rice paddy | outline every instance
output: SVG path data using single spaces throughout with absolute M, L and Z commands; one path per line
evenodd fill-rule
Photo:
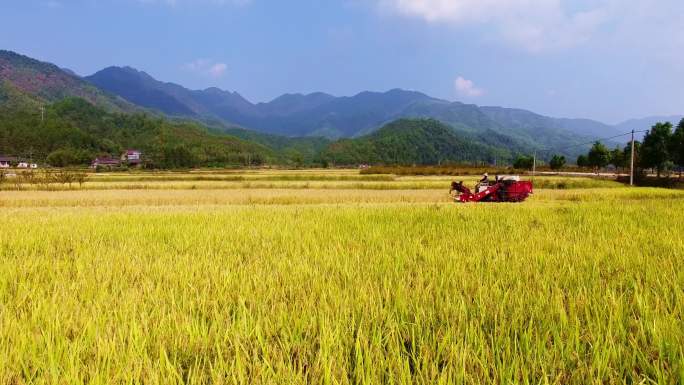
M 84 185 L 47 190 L 38 186 L 6 187 L 0 198 L 0 384 L 415 384 L 563 384 L 684 383 L 684 191 L 623 187 L 615 182 L 583 178 L 538 177 L 534 196 L 522 204 L 454 204 L 447 195 L 450 177 L 371 176 L 353 171 L 270 171 L 92 175 Z

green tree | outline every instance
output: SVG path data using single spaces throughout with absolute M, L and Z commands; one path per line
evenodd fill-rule
M 303 165 L 304 161 L 304 157 L 302 153 L 296 149 L 288 149 L 286 152 L 286 156 L 288 163 L 293 164 L 294 164 L 296 168 L 300 168 Z
M 679 177 L 682 178 L 682 172 L 684 168 L 684 118 L 679 123 L 672 136 L 671 141 L 670 151 L 672 156 L 672 160 L 679 168 Z
M 618 147 L 617 147 L 610 152 L 610 157 L 609 164 L 611 164 L 617 168 L 615 169 L 624 169 L 627 165 L 627 159 L 623 150 Z
M 645 168 L 652 168 L 656 169 L 658 178 L 660 176 L 670 158 L 670 152 L 672 137 L 672 124 L 668 122 L 664 123 L 658 123 L 654 125 L 644 138 L 641 150 L 641 166 Z
M 587 155 L 579 155 L 576 162 L 578 167 L 585 168 L 585 167 L 589 167 L 589 161 Z
M 596 141 L 590 150 L 587 157 L 589 165 L 597 170 L 597 171 L 602 168 L 609 164 L 610 160 L 610 152 L 607 147 L 600 142 Z
M 198 162 L 194 155 L 186 146 L 182 145 L 177 145 L 179 146 L 166 147 L 163 154 L 164 158 L 164 166 L 168 168 L 190 168 L 196 166 Z
M 59 149 L 52 152 L 48 155 L 46 160 L 49 165 L 56 167 L 65 167 L 77 165 L 83 165 L 88 163 L 90 159 L 90 155 L 88 152 L 81 150 L 76 150 L 68 148 L 64 149 Z
M 566 160 L 565 156 L 559 155 L 554 155 L 550 161 L 549 165 L 552 170 L 559 170 L 565 166 L 566 162 Z
M 48 155 L 46 160 L 48 164 L 54 167 L 64 167 L 72 164 L 75 162 L 75 158 L 71 152 L 67 150 L 61 149 L 52 152 Z
M 525 170 L 529 170 L 533 168 L 534 162 L 534 158 L 530 156 L 518 156 L 514 162 L 512 166 L 516 169 Z

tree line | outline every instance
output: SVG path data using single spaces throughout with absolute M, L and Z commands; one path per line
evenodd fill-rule
M 52 171 L 44 170 L 37 172 L 30 170 L 21 172 L 14 174 L 12 178 L 8 178 L 8 173 L 4 170 L 0 170 L 0 190 L 5 189 L 4 184 L 10 185 L 10 189 L 20 190 L 25 186 L 38 186 L 40 189 L 49 190 L 55 189 L 55 185 L 67 186 L 70 190 L 73 184 L 78 184 L 80 188 L 88 179 L 88 174 L 82 171 L 72 170 L 64 170 Z
M 656 123 L 646 134 L 641 142 L 634 141 L 634 151 L 635 167 L 639 169 L 654 169 L 660 178 L 664 171 L 670 171 L 675 169 L 684 167 L 684 118 L 675 129 L 670 122 Z M 621 150 L 618 148 L 610 150 L 600 142 L 596 142 L 586 155 L 580 155 L 577 161 L 579 167 L 591 167 L 597 169 L 612 165 L 619 169 L 629 167 L 631 160 L 631 142 Z
M 659 178 L 663 173 L 678 169 L 681 176 L 684 165 L 684 120 L 683 118 L 675 128 L 671 122 L 657 123 L 647 132 L 641 142 L 635 140 L 634 147 L 635 168 L 639 170 L 653 169 Z M 630 167 L 632 154 L 632 142 L 628 142 L 626 146 L 609 149 L 603 142 L 597 141 L 592 146 L 587 154 L 583 154 L 578 157 L 576 163 L 578 167 L 589 168 L 596 170 L 612 165 L 618 170 Z M 566 158 L 560 155 L 554 155 L 549 162 L 550 169 L 558 170 L 566 166 Z M 521 157 L 516 161 L 515 168 L 531 168 L 531 158 Z

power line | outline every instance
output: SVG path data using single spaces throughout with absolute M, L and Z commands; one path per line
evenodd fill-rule
M 634 134 L 637 133 L 647 132 L 650 130 L 632 130 L 632 131 L 608 137 L 595 139 L 589 142 L 575 144 L 561 148 L 548 148 L 536 149 L 534 150 L 532 170 L 532 175 L 535 176 L 536 174 L 537 152 L 545 152 L 549 153 L 552 151 L 559 152 L 576 147 L 589 145 L 598 142 L 602 141 L 606 141 L 629 135 L 632 137 L 631 142 L 632 144 L 631 159 L 630 185 L 633 185 L 634 165 Z
M 533 164 L 533 177 L 536 173 L 536 167 L 537 151 L 545 151 L 549 152 L 553 150 L 558 152 L 572 148 L 582 146 L 589 145 L 597 142 L 606 141 L 629 135 L 631 135 L 630 166 L 630 186 L 633 186 L 634 182 L 634 177 L 635 153 L 634 142 L 635 144 L 634 135 L 636 133 L 640 133 L 649 132 L 649 130 L 632 130 L 632 131 L 617 135 L 609 137 L 596 139 L 589 142 L 576 144 L 562 148 L 549 149 L 551 148 L 536 150 L 534 151 Z
M 635 130 L 613 136 L 604 138 L 598 138 L 588 142 L 576 144 L 560 148 L 546 148 L 538 149 L 535 151 L 546 152 L 555 151 L 559 152 L 565 150 L 576 147 L 589 145 L 595 143 L 595 142 L 606 141 L 629 135 L 636 133 L 649 132 L 649 130 Z

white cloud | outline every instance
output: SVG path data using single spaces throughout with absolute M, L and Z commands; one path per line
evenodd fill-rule
M 638 51 L 639 55 L 634 60 L 643 60 L 647 57 L 660 63 L 673 65 L 682 69 L 684 62 L 684 28 L 684 1 L 678 0 L 624 0 L 625 4 L 616 11 L 619 21 L 616 26 L 614 34 L 608 42 L 611 48 L 629 52 Z
M 208 76 L 214 78 L 219 78 L 223 76 L 226 72 L 228 68 L 227 64 L 219 62 L 214 61 L 209 59 L 198 59 L 193 61 L 182 66 L 182 68 L 188 71 L 201 75 Z
M 209 68 L 209 74 L 213 77 L 218 78 L 223 76 L 227 69 L 227 65 L 224 63 L 216 63 Z
M 454 82 L 454 86 L 459 95 L 470 98 L 483 96 L 486 90 L 476 87 L 473 81 L 463 78 L 462 76 L 458 76 Z
M 568 11 L 565 6 L 569 0 L 379 0 L 382 5 L 387 8 L 406 16 L 421 18 L 429 23 L 443 23 L 460 26 L 483 25 L 495 31 L 498 38 L 532 52 L 571 47 L 584 42 L 591 38 L 595 31 L 609 19 L 611 9 L 615 0 L 597 0 L 592 2 L 594 6 L 580 10 Z

